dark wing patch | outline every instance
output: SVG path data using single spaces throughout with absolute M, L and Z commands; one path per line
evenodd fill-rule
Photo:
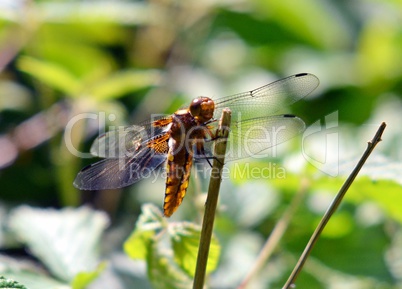
M 168 141 L 171 134 L 167 133 L 163 135 L 160 135 L 147 143 L 147 147 L 152 148 L 156 153 L 163 154 L 167 154 L 169 149 Z
M 148 142 L 159 139 L 168 132 L 170 123 L 172 122 L 172 117 L 163 115 L 163 116 L 154 117 L 152 120 L 140 123 L 140 124 L 127 127 L 123 127 L 116 130 L 107 132 L 96 138 L 91 147 L 91 154 L 103 158 L 118 158 L 133 157 L 142 149 L 147 146 Z M 156 151 L 162 151 L 164 148 L 160 148 Z
M 96 190 L 120 188 L 125 187 L 137 182 L 142 179 L 150 176 L 150 172 L 154 170 L 166 161 L 166 154 L 157 154 L 153 149 L 146 147 L 135 156 L 131 158 L 110 158 L 102 160 L 94 164 L 88 166 L 81 170 L 74 181 L 74 186 L 83 190 Z

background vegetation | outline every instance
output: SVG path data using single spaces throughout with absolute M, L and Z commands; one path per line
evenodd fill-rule
M 246 160 L 242 166 L 271 167 L 265 179 L 242 178 L 231 171 L 223 183 L 208 285 L 212 288 L 236 288 L 255 265 L 264 242 L 295 198 L 300 198 L 286 232 L 273 254 L 248 284 L 250 288 L 281 288 L 322 214 L 365 148 L 366 144 L 382 121 L 389 123 L 384 138 L 319 241 L 297 284 L 298 288 L 402 288 L 402 190 L 401 186 L 402 130 L 402 2 L 393 0 L 327 1 L 313 0 L 291 1 L 242 0 L 212 1 L 173 1 L 167 0 L 133 1 L 0 1 L 0 274 L 33 288 L 190 288 L 200 223 L 208 178 L 195 171 L 184 203 L 171 219 L 162 219 L 160 210 L 163 199 L 164 179 L 146 180 L 123 190 L 100 192 L 80 192 L 72 186 L 76 173 L 85 165 L 95 160 L 78 158 L 67 148 L 72 146 L 81 152 L 88 152 L 92 140 L 103 130 L 147 119 L 151 113 L 170 113 L 200 94 L 217 97 L 252 89 L 282 77 L 301 72 L 309 72 L 319 76 L 321 83 L 315 93 L 287 110 L 303 118 L 310 127 L 306 135 L 281 147 L 285 153 L 273 160 Z M 286 168 L 286 178 L 278 178 L 280 168 Z

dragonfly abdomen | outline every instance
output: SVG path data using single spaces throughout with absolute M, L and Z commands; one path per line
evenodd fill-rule
M 164 204 L 164 215 L 169 217 L 175 212 L 182 202 L 182 201 L 185 196 L 188 185 L 191 170 L 192 162 L 192 154 L 190 154 L 184 149 L 175 155 L 169 153 L 167 162 L 166 171 L 167 171 L 166 186 Z

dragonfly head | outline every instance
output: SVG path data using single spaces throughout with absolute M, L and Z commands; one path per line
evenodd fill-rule
M 213 100 L 207 97 L 199 97 L 195 99 L 194 99 L 190 105 L 189 109 L 192 116 L 198 121 L 202 123 L 205 122 L 209 121 L 213 116 L 215 105 Z

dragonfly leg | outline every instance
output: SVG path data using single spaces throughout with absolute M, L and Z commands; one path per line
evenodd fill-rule
M 197 147 L 197 155 L 203 156 L 202 160 L 203 159 L 205 159 L 208 163 L 211 168 L 213 167 L 212 163 L 209 161 L 212 159 L 216 160 L 220 163 L 222 164 L 219 159 L 214 156 L 207 156 L 204 149 L 204 146 L 202 145 L 203 146 Z M 213 139 L 209 140 L 212 141 L 212 140 Z
M 206 125 L 206 126 L 211 123 L 214 122 L 218 121 L 216 120 L 218 119 L 212 118 L 211 119 L 205 122 L 204 125 Z
M 198 144 L 197 142 L 196 149 L 196 154 L 200 156 L 203 156 L 202 160 L 203 159 L 207 160 L 207 161 L 211 168 L 212 168 L 212 163 L 211 165 L 210 159 L 212 159 L 215 157 L 209 157 L 206 155 L 204 146 L 203 142 L 199 142 Z M 207 139 L 206 141 L 208 141 Z
M 207 142 L 209 142 L 217 140 L 219 138 L 216 133 L 214 134 L 209 126 L 208 129 L 206 131 L 208 134 L 210 138 L 205 138 L 204 140 Z
M 214 156 L 211 156 L 209 157 L 204 154 L 202 154 L 206 157 L 202 159 L 205 159 L 207 161 L 211 168 L 213 167 L 212 163 L 209 161 L 212 159 L 218 161 L 221 165 L 222 163 L 218 158 Z
M 210 161 L 211 158 L 215 158 L 213 157 L 207 157 L 205 158 L 212 169 L 212 167 L 213 167 Z

